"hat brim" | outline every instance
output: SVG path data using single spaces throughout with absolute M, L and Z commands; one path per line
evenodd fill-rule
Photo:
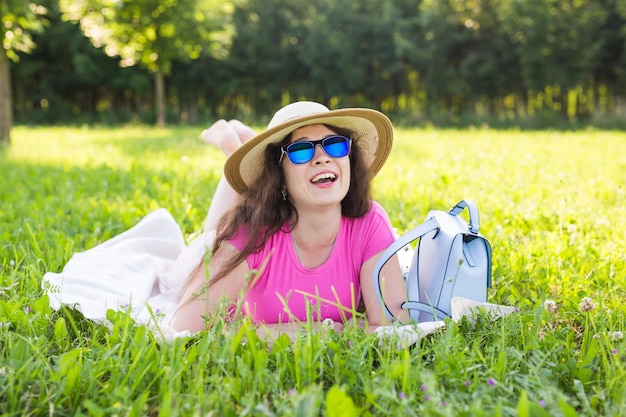
M 324 124 L 349 129 L 354 132 L 353 143 L 362 151 L 366 163 L 373 177 L 379 172 L 390 154 L 393 142 L 393 127 L 387 116 L 375 110 L 360 108 L 348 108 L 335 110 L 296 118 L 268 129 L 251 139 L 236 150 L 227 160 L 224 167 L 224 175 L 233 189 L 241 195 L 262 174 L 264 159 L 263 154 L 266 147 L 271 143 L 279 142 L 296 129 L 310 124 Z

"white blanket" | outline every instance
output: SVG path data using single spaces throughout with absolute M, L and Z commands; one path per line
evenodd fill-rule
M 154 316 L 158 323 L 167 326 L 178 305 L 179 291 L 192 270 L 201 261 L 205 251 L 204 239 L 200 237 L 187 246 L 179 226 L 166 209 L 158 209 L 145 217 L 132 228 L 91 249 L 73 255 L 60 273 L 47 272 L 43 278 L 43 288 L 48 295 L 52 309 L 58 309 L 63 305 L 75 307 L 88 319 L 105 322 L 107 309 L 129 311 L 132 317 L 139 322 L 149 324 Z

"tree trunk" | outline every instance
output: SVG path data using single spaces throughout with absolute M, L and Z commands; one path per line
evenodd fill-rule
M 166 123 L 165 114 L 165 78 L 163 72 L 159 70 L 155 74 L 155 90 L 156 112 L 156 122 L 158 128 L 164 128 Z
M 9 61 L 4 48 L 0 48 L 0 144 L 8 145 L 10 142 L 10 133 L 12 122 L 12 117 L 11 82 Z

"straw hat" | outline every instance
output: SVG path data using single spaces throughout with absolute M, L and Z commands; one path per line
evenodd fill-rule
M 333 126 L 350 129 L 354 132 L 353 143 L 362 151 L 365 161 L 373 176 L 381 169 L 391 150 L 393 139 L 393 127 L 387 116 L 375 110 L 362 108 L 351 108 L 332 110 L 321 104 L 308 101 L 300 101 L 288 105 L 277 111 L 269 123 L 267 129 L 241 146 L 227 159 L 224 169 L 224 173 L 229 183 L 235 191 L 241 194 L 260 176 L 263 170 L 263 154 L 267 144 L 279 142 L 296 129 L 310 124 L 327 124 Z

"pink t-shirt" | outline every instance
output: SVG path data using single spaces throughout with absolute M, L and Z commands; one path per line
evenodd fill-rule
M 370 211 L 361 218 L 342 218 L 340 227 L 332 253 L 325 263 L 314 269 L 308 269 L 300 263 L 292 239 L 291 233 L 280 231 L 271 237 L 260 252 L 249 255 L 246 259 L 251 270 L 260 270 L 265 260 L 268 259 L 267 264 L 253 286 L 244 297 L 244 313 L 250 315 L 255 323 L 276 323 L 307 319 L 307 302 L 310 306 L 311 316 L 314 320 L 332 319 L 337 322 L 351 317 L 350 311 L 358 305 L 360 297 L 360 271 L 363 263 L 389 246 L 394 240 L 391 224 L 385 211 L 378 203 L 373 202 Z M 248 235 L 240 232 L 230 243 L 240 250 L 244 247 Z M 340 309 L 338 304 L 349 310 Z

